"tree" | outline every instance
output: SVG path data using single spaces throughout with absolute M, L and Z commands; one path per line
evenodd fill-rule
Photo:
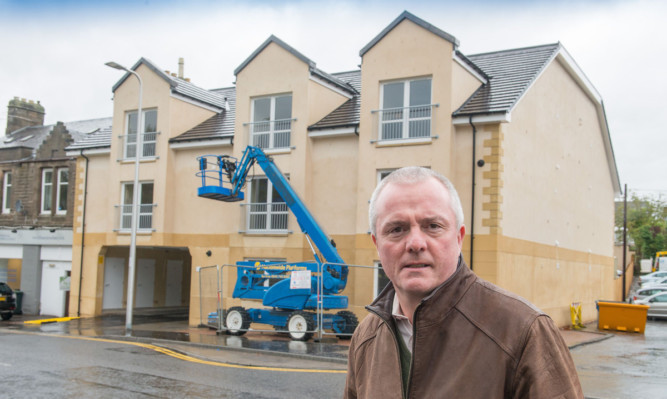
M 667 204 L 660 199 L 653 199 L 649 197 L 643 197 L 633 194 L 627 205 L 627 232 L 631 248 L 636 253 L 635 262 L 637 263 L 642 259 L 654 258 L 656 252 L 667 250 Z M 616 208 L 616 221 L 617 231 L 623 232 L 623 204 L 621 201 Z

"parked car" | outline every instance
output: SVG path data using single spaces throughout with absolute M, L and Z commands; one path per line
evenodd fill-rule
M 647 316 L 657 318 L 667 318 L 667 291 L 665 292 L 661 292 L 637 301 L 636 304 L 649 305 Z
M 667 277 L 663 277 L 655 280 L 651 280 L 643 283 L 641 285 L 642 288 L 654 287 L 658 285 L 667 285 Z
M 658 280 L 667 277 L 667 271 L 657 271 L 641 276 L 640 277 L 640 282 L 643 284 L 649 282 Z
M 3 320 L 8 320 L 12 317 L 16 302 L 15 296 L 13 291 L 10 286 L 3 282 L 0 282 L 0 315 Z
M 663 284 L 663 285 L 652 286 L 644 287 L 637 289 L 637 291 L 630 295 L 629 299 L 629 303 L 636 303 L 636 301 L 653 295 L 658 293 L 667 291 L 667 285 Z

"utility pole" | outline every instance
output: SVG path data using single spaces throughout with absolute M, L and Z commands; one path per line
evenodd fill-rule
M 622 260 L 623 264 L 622 277 L 622 300 L 625 301 L 626 297 L 626 264 L 627 242 L 627 183 L 624 186 L 624 200 L 623 223 L 623 253 Z

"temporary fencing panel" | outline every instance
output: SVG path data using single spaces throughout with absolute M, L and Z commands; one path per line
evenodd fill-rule
M 346 265 L 348 269 L 347 283 L 344 289 L 334 297 L 325 297 L 321 295 L 327 282 L 322 279 L 322 268 L 336 265 L 330 264 L 315 265 L 315 272 L 304 270 L 303 263 L 284 263 L 258 266 L 248 275 L 248 267 L 228 264 L 198 268 L 200 289 L 200 324 L 210 326 L 218 331 L 240 336 L 248 331 L 286 333 L 297 339 L 306 340 L 312 336 L 317 340 L 334 336 L 348 340 L 354 331 L 348 327 L 361 321 L 368 313 L 364 307 L 374 299 L 374 279 L 378 274 L 375 266 Z M 293 309 L 278 308 L 263 305 L 263 295 L 271 286 L 289 278 L 290 290 L 309 290 L 311 299 L 307 301 L 307 306 L 294 305 Z M 245 297 L 234 297 L 234 288 L 250 285 L 249 279 L 259 284 L 254 294 L 248 291 L 244 293 Z M 347 297 L 347 306 L 330 307 L 332 298 L 336 303 L 343 303 L 343 297 Z M 244 272 L 238 268 L 245 268 L 245 274 L 239 281 L 238 274 Z

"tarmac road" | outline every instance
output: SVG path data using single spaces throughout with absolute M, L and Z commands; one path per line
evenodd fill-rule
M 645 334 L 616 332 L 608 339 L 572 348 L 571 351 L 586 398 L 596 399 L 637 398 L 667 398 L 667 320 L 647 321 Z
M 102 317 L 39 325 L 27 325 L 23 323 L 31 316 L 16 316 L 9 322 L 0 322 L 0 334 L 4 328 L 14 330 L 44 334 L 71 335 L 108 338 L 149 344 L 172 349 L 197 359 L 233 364 L 256 366 L 325 369 L 340 373 L 345 371 L 348 341 L 320 342 L 295 342 L 273 332 L 250 332 L 242 337 L 224 335 L 207 328 L 188 327 L 187 322 L 187 309 L 180 314 L 171 312 L 167 315 L 135 313 L 132 337 L 125 336 L 123 315 L 106 315 Z M 574 359 L 586 398 L 594 399 L 635 398 L 667 398 L 667 320 L 657 321 L 648 321 L 644 334 L 603 331 L 598 331 L 596 323 L 581 331 L 561 330 Z M 331 387 L 332 391 L 340 391 L 344 382 L 344 373 L 332 378 L 340 380 Z

